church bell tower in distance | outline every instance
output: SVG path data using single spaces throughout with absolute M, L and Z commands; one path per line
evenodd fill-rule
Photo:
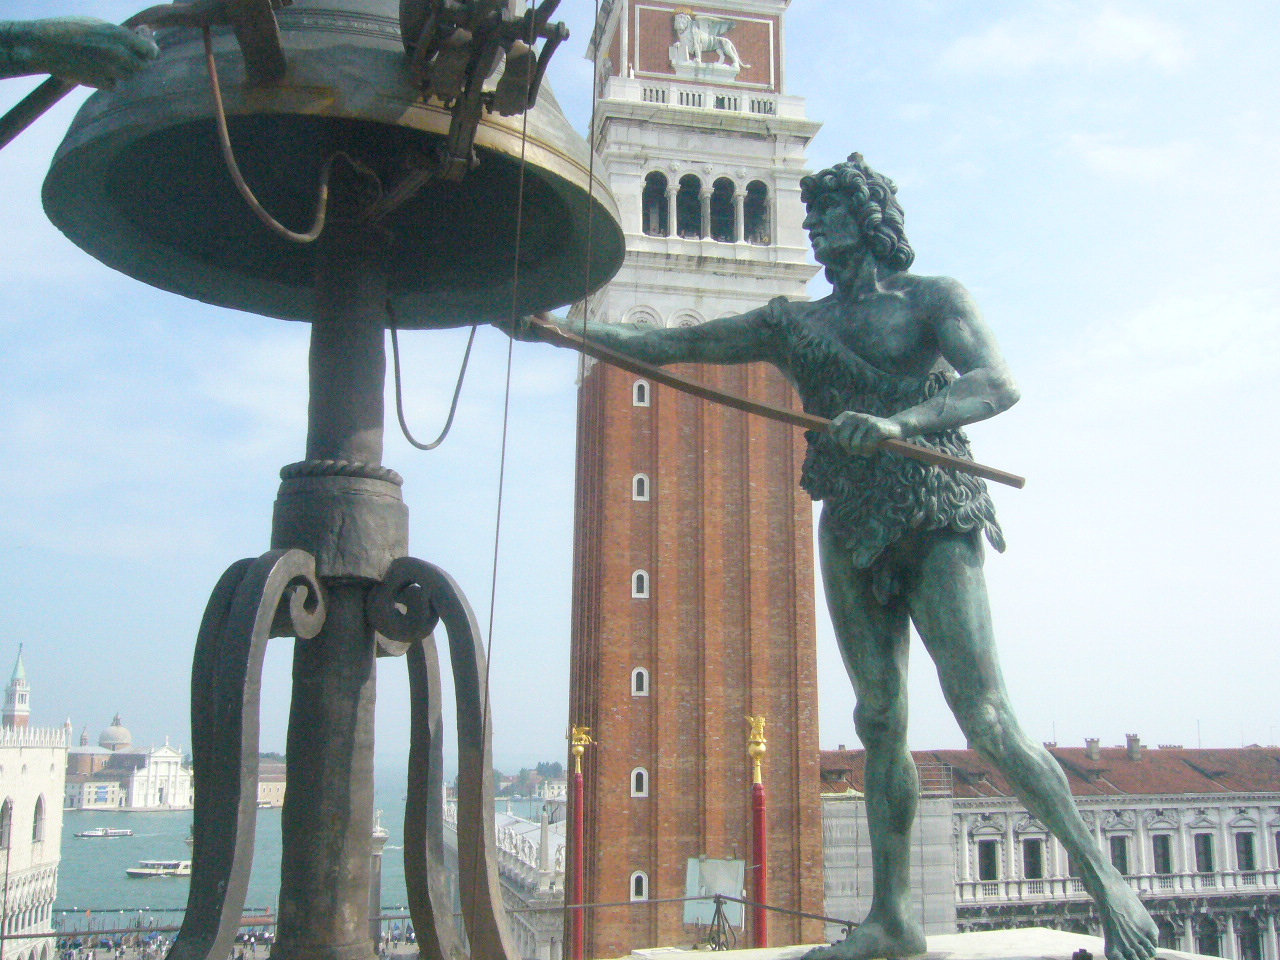
M 752 896 L 750 717 L 765 716 L 770 734 L 763 774 L 768 800 L 769 903 L 792 910 L 822 912 L 823 888 L 813 581 L 812 505 L 796 482 L 806 446 L 801 431 L 690 397 L 602 364 L 584 361 L 579 397 L 574 596 L 570 721 L 590 728 L 594 743 L 585 753 L 585 903 L 614 904 L 586 912 L 586 957 L 623 956 L 632 949 L 693 943 L 700 932 L 685 904 L 649 902 L 684 896 L 700 860 L 742 861 L 746 897 Z M 803 99 L 784 94 L 784 14 L 790 0 L 716 0 L 690 5 L 654 0 L 602 0 L 588 56 L 597 64 L 594 160 L 617 200 L 627 240 L 627 258 L 615 280 L 570 315 L 604 321 L 686 327 L 758 307 L 778 294 L 801 300 L 816 269 L 808 260 L 799 187 L 807 145 L 820 125 L 806 118 Z M 673 368 L 688 377 L 774 405 L 799 407 L 789 383 L 771 366 L 684 366 Z M 769 922 L 769 941 L 777 945 L 820 941 L 821 925 L 775 912 Z M 743 947 L 755 939 L 749 915 L 737 935 Z

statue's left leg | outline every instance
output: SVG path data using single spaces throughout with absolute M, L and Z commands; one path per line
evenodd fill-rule
M 1026 736 L 1014 716 L 1002 676 L 996 650 L 982 565 L 984 557 L 978 535 L 943 532 L 926 536 L 921 542 L 915 577 L 907 593 L 913 622 L 937 668 L 944 694 L 970 744 L 1002 772 L 1028 810 L 1056 836 L 1082 870 L 1083 879 L 1098 908 L 1104 929 L 1107 956 L 1113 960 L 1152 960 L 1159 931 L 1131 887 L 1102 854 L 1080 816 L 1060 766 L 1041 745 Z

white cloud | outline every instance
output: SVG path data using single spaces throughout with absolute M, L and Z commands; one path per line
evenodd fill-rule
M 925 102 L 914 102 L 904 104 L 897 108 L 897 115 L 900 120 L 911 123 L 929 121 L 935 116 L 936 109 L 933 104 Z
M 1274 290 L 1217 288 L 1201 293 L 1171 294 L 1127 316 L 1099 320 L 1080 339 L 1070 355 L 1063 358 L 1058 373 L 1073 385 L 1069 399 L 1059 407 L 1059 414 L 1073 421 L 1109 419 L 1121 410 L 1128 419 L 1177 410 L 1181 419 L 1213 409 L 1229 409 L 1258 391 L 1269 379 L 1274 357 L 1280 349 L 1280 303 Z
M 942 54 L 942 66 L 957 72 L 1020 73 L 1048 67 L 1078 69 L 1083 66 L 1146 64 L 1168 71 L 1177 70 L 1190 59 L 1189 47 L 1182 32 L 1167 22 L 1141 12 L 1125 12 L 1110 6 L 1090 9 L 1088 5 L 1038 5 L 1038 9 L 1001 20 L 978 32 L 957 38 Z
M 1134 144 L 1117 142 L 1114 138 L 1085 133 L 1070 135 L 1068 142 L 1070 149 L 1082 158 L 1091 171 L 1107 177 L 1147 182 L 1172 180 L 1187 171 L 1193 161 L 1198 161 L 1197 150 L 1191 144 L 1181 140 L 1158 144 Z

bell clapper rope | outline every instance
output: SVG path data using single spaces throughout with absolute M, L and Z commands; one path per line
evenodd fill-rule
M 312 227 L 307 232 L 296 232 L 284 226 L 263 208 L 244 179 L 238 165 L 230 139 L 224 104 L 213 50 L 211 28 L 207 24 L 203 28 L 203 38 L 207 69 L 210 77 L 219 143 L 229 173 L 238 192 L 254 214 L 269 229 L 288 240 L 302 244 L 314 242 L 322 233 L 326 223 L 329 193 L 329 183 L 334 161 L 342 154 L 336 153 L 327 158 L 322 166 L 318 189 L 315 215 Z

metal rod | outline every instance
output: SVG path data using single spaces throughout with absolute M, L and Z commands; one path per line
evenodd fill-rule
M 811 430 L 827 431 L 833 423 L 826 418 L 776 407 L 690 381 L 657 366 L 646 363 L 572 333 L 538 316 L 528 318 L 532 327 L 546 341 L 576 350 L 601 361 L 697 397 L 770 419 Z M 905 440 L 887 439 L 881 442 L 881 449 L 932 465 L 963 472 L 1020 489 L 1025 486 L 1025 477 L 965 459 L 951 456 Z
M 0 118 L 0 149 L 6 146 L 53 106 L 79 85 L 75 82 L 50 76 Z

